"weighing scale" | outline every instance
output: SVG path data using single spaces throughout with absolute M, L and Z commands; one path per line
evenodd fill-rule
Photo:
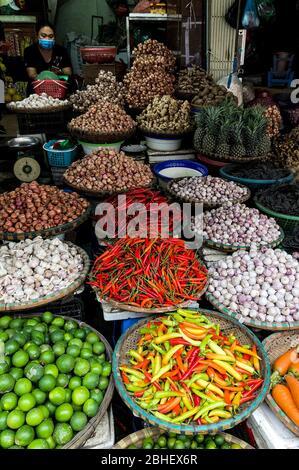
M 31 182 L 35 180 L 40 176 L 41 172 L 41 168 L 43 159 L 41 149 L 41 143 L 39 139 L 35 137 L 25 137 L 19 137 L 12 139 L 8 142 L 8 146 L 11 152 L 15 153 L 15 163 L 13 169 L 14 174 L 16 178 L 23 182 Z

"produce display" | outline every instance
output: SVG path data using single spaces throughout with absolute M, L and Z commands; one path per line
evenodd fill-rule
M 130 108 L 144 109 L 156 96 L 171 95 L 174 93 L 174 86 L 175 78 L 171 71 L 175 63 L 175 59 L 171 51 L 166 48 L 163 44 L 151 39 L 141 44 L 132 52 L 135 59 L 132 67 L 125 77 L 123 82 L 125 89 L 125 98 L 126 102 Z
M 150 313 L 152 308 L 171 307 L 190 300 L 198 300 L 207 284 L 207 270 L 198 259 L 193 251 L 186 248 L 184 241 L 170 238 L 166 239 L 159 238 L 145 239 L 123 238 L 116 242 L 113 247 L 108 247 L 104 254 L 100 255 L 95 261 L 91 275 L 91 284 L 96 290 L 101 299 L 108 301 L 113 300 L 130 306 L 148 309 Z
M 213 83 L 213 79 L 212 75 L 207 74 L 205 70 L 200 67 L 196 65 L 190 65 L 192 66 L 180 70 L 178 74 L 177 82 L 176 87 L 179 92 L 190 93 L 195 94 L 203 89 L 207 86 Z
M 88 423 L 98 412 L 109 384 L 109 377 L 111 373 L 111 365 L 107 357 L 105 345 L 94 331 L 87 326 L 81 327 L 76 321 L 55 315 L 47 311 L 40 317 L 32 316 L 28 319 L 19 318 L 15 319 L 7 316 L 0 317 L 1 343 L 4 348 L 4 355 L 0 367 L 1 372 L 0 379 L 0 449 L 53 449 L 62 447 L 69 443 Z
M 95 85 L 87 85 L 86 90 L 79 90 L 74 94 L 70 97 L 70 102 L 72 103 L 74 110 L 82 112 L 87 112 L 90 107 L 91 106 L 100 102 L 105 101 L 122 106 L 124 105 L 123 87 L 121 83 L 118 83 L 115 76 L 110 72 L 106 72 L 101 70 L 95 80 Z
M 151 103 L 147 107 L 137 118 L 137 122 L 141 129 L 160 133 L 173 133 L 180 134 L 190 130 L 191 126 L 190 106 L 188 101 L 177 100 L 168 95 L 164 95 L 163 97 L 155 97 Z
M 238 251 L 224 260 L 216 263 L 208 270 L 211 277 L 208 291 L 217 301 L 229 311 L 235 314 L 239 320 L 243 322 L 255 320 L 271 323 L 287 322 L 291 324 L 299 320 L 299 262 L 293 257 L 282 250 L 263 247 L 259 249 L 252 245 L 250 252 Z
M 261 372 L 261 362 L 257 352 L 256 346 L 242 345 L 234 335 L 227 336 L 222 332 L 219 323 L 214 323 L 206 316 L 199 312 L 180 309 L 172 315 L 151 320 L 138 330 L 139 338 L 137 346 L 126 353 L 131 364 L 121 364 L 119 368 L 125 388 L 129 394 L 140 407 L 156 417 L 173 424 L 188 424 L 199 425 L 217 423 L 234 417 L 239 411 L 242 405 L 255 399 L 264 381 Z
M 282 125 L 282 118 L 278 107 L 277 107 L 273 98 L 267 91 L 264 91 L 257 93 L 256 98 L 249 103 L 249 106 L 254 106 L 259 105 L 265 107 L 264 114 L 268 121 L 267 132 L 270 138 L 277 137 L 280 133 L 280 129 Z
M 78 278 L 84 267 L 84 261 L 81 254 L 75 245 L 69 245 L 57 239 L 47 239 L 45 240 L 37 236 L 34 240 L 27 240 L 17 243 L 11 242 L 0 247 L 0 304 L 22 304 L 26 302 L 35 300 L 60 291 L 70 286 Z
M 289 134 L 281 136 L 275 139 L 273 143 L 273 149 L 274 153 L 273 158 L 281 165 L 289 167 L 295 171 L 299 171 L 299 140 L 295 130 Z
M 273 398 L 276 403 L 292 422 L 299 428 L 299 346 L 290 349 L 277 358 L 273 365 L 272 384 L 272 388 L 271 393 Z
M 177 196 L 187 202 L 189 201 L 200 202 L 216 205 L 220 205 L 230 201 L 237 201 L 248 196 L 248 188 L 240 186 L 235 183 L 226 181 L 217 177 L 208 176 L 206 177 L 193 177 L 180 179 L 179 181 L 173 180 L 169 185 L 169 189 L 172 194 Z
M 199 152 L 222 159 L 241 160 L 245 157 L 264 157 L 268 155 L 271 145 L 270 139 L 267 133 L 267 120 L 264 114 L 264 108 L 258 106 L 246 109 L 239 108 L 231 101 L 226 101 L 217 107 L 205 107 L 196 117 L 197 125 L 197 129 L 194 136 L 194 147 Z
M 112 196 L 104 202 L 111 205 L 111 209 L 107 211 L 107 218 L 113 221 L 116 233 L 128 233 L 128 235 L 132 236 L 132 231 L 135 230 L 135 227 L 130 230 L 130 221 L 134 220 L 135 214 L 129 215 L 129 210 L 136 204 L 142 204 L 145 210 L 140 210 L 141 217 L 139 225 L 139 232 L 142 237 L 152 236 L 156 237 L 166 231 L 173 232 L 175 225 L 181 223 L 181 214 L 170 214 L 169 221 L 167 216 L 164 220 L 163 213 L 163 209 L 168 211 L 169 209 L 168 199 L 158 191 L 142 188 L 138 188 L 127 193 L 124 201 L 120 203 L 119 199 L 119 195 Z M 119 211 L 125 211 L 125 224 L 119 224 L 118 215 Z M 157 218 L 156 228 L 152 222 L 156 216 Z M 143 222 L 143 217 L 145 218 Z
M 205 240 L 210 240 L 214 242 L 228 245 L 241 246 L 249 246 L 253 243 L 260 245 L 264 245 L 272 243 L 278 240 L 281 236 L 281 232 L 280 228 L 274 219 L 270 218 L 253 208 L 249 208 L 244 204 L 233 204 L 229 202 L 220 208 L 214 209 L 209 212 L 204 213 L 203 220 L 203 236 Z M 201 218 L 195 216 L 194 227 L 195 231 L 202 231 L 202 223 Z
M 272 162 L 262 163 L 264 162 L 257 162 L 255 163 L 246 163 L 238 164 L 225 168 L 226 173 L 234 177 L 243 178 L 251 180 L 278 180 L 286 177 L 291 173 L 287 168 L 279 166 Z
M 48 185 L 40 185 L 36 181 L 29 183 L 24 183 L 13 191 L 6 193 L 0 194 L 0 232 L 20 233 L 44 230 L 74 221 L 86 212 L 89 206 L 89 202 L 75 193 L 68 193 L 60 190 L 56 187 Z
M 104 101 L 90 107 L 86 113 L 72 119 L 68 126 L 71 133 L 78 135 L 90 134 L 92 136 L 101 138 L 102 135 L 107 136 L 131 134 L 135 131 L 136 124 L 133 120 L 119 105 Z
M 177 449 L 217 449 L 241 449 L 241 444 L 229 442 L 222 434 L 210 435 L 196 434 L 192 436 L 180 435 L 173 433 L 166 433 L 156 437 L 148 437 L 144 438 L 140 446 L 132 444 L 127 449 L 136 449 L 140 448 L 145 449 L 170 449 L 168 450 Z
M 17 111 L 17 110 L 22 111 L 35 111 L 48 109 L 55 110 L 56 108 L 59 109 L 70 106 L 70 102 L 67 100 L 62 100 L 49 96 L 45 93 L 40 94 L 42 95 L 33 94 L 26 98 L 20 101 L 21 100 L 14 102 L 10 102 L 7 106 L 9 109 Z
M 232 100 L 237 104 L 237 100 L 234 95 L 230 92 L 223 86 L 217 84 L 214 80 L 211 75 L 207 75 L 205 71 L 195 66 L 195 67 L 191 69 L 187 69 L 187 73 L 181 78 L 179 76 L 179 83 L 180 89 L 188 88 L 188 83 L 192 82 L 191 83 L 189 89 L 192 87 L 196 94 L 192 101 L 192 105 L 201 106 L 217 106 L 221 104 L 224 100 L 228 98 Z M 191 71 L 191 81 L 189 75 Z
M 295 216 L 299 216 L 299 185 L 297 182 L 296 184 L 284 185 L 272 187 L 265 191 L 261 192 L 256 195 L 256 201 L 264 207 L 273 211 L 279 213 Z
M 298 226 L 294 228 L 294 229 L 291 233 L 287 233 L 282 243 L 282 248 L 292 255 L 298 259 L 299 257 L 299 226 Z
M 114 193 L 126 191 L 132 189 L 149 186 L 153 181 L 153 175 L 149 166 L 135 160 L 131 157 L 126 156 L 123 152 L 117 153 L 115 150 L 101 149 L 96 152 L 87 156 L 80 160 L 73 163 L 67 170 L 64 175 L 65 180 L 71 185 L 83 190 Z

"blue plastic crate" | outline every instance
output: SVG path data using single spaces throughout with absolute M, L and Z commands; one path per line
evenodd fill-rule
M 47 153 L 49 165 L 55 167 L 66 167 L 70 165 L 74 160 L 76 158 L 77 152 L 77 147 L 79 146 L 75 145 L 73 148 L 66 150 L 56 150 L 52 148 L 53 146 L 57 141 L 58 140 L 52 140 L 46 143 L 45 143 L 43 147 L 44 149 Z

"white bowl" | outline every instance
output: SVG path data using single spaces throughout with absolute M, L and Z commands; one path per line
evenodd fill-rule
M 179 150 L 182 144 L 182 138 L 177 138 L 169 137 L 161 138 L 145 136 L 146 142 L 148 147 L 153 150 L 164 151 L 172 151 Z
M 124 141 L 114 143 L 106 144 L 100 144 L 90 143 L 82 141 L 79 141 L 80 145 L 81 144 L 86 155 L 89 155 L 101 148 L 108 149 L 106 148 L 115 150 L 118 152 L 120 151 L 121 145 L 122 145 Z

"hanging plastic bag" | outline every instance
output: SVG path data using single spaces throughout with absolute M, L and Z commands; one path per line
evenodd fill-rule
M 258 14 L 256 5 L 255 0 L 247 0 L 244 13 L 243 15 L 242 24 L 244 29 L 251 29 L 256 28 L 260 26 L 260 20 Z
M 241 26 L 241 21 L 245 7 L 246 3 L 246 0 L 241 0 L 240 7 L 240 12 L 241 12 L 239 24 L 237 24 L 238 14 L 238 5 L 240 0 L 235 0 L 225 15 L 225 19 L 226 21 L 232 28 L 237 29 L 241 29 L 242 25 Z
M 275 4 L 274 6 L 273 0 L 256 0 L 257 8 L 258 13 L 259 17 L 265 20 L 269 20 L 273 18 L 276 14 Z
M 219 85 L 223 86 L 237 98 L 238 102 L 238 106 L 242 106 L 243 102 L 243 89 L 242 84 L 236 73 L 232 73 L 232 74 L 223 77 L 216 83 Z

